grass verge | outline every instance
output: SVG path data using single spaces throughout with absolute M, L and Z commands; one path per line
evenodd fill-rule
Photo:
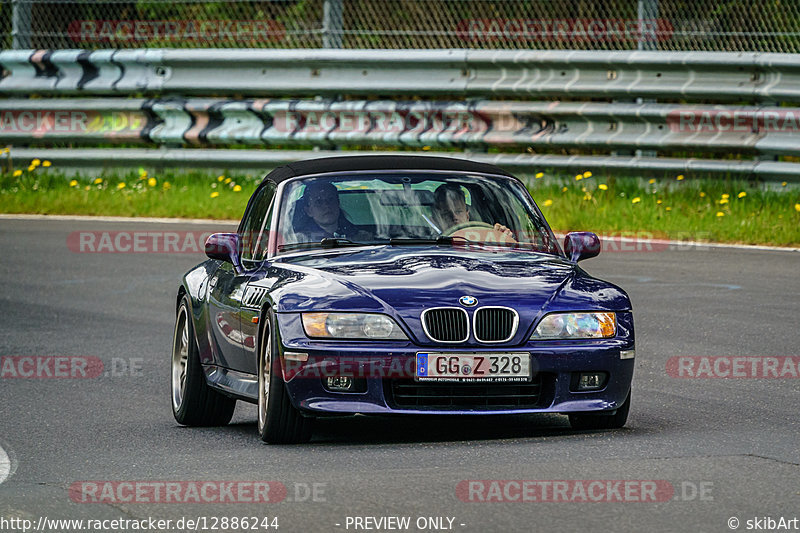
M 678 176 L 667 179 L 596 177 L 587 172 L 576 176 L 542 172 L 529 181 L 531 193 L 554 229 L 562 232 L 584 230 L 610 235 L 645 234 L 658 238 L 786 246 L 800 246 L 800 192 L 795 188 L 777 186 L 769 190 L 762 186 L 729 180 L 688 180 Z M 142 170 L 96 177 L 66 176 L 41 161 L 34 161 L 26 170 L 0 174 L 0 213 L 21 213 L 231 219 L 239 219 L 261 176 L 232 173 L 212 175 L 206 172 L 165 172 L 154 175 Z

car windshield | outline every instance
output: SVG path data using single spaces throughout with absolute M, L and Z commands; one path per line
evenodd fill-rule
M 381 244 L 402 245 L 436 244 L 441 245 L 460 245 L 495 251 L 498 247 L 518 251 L 535 251 L 560 254 L 555 239 L 547 224 L 534 207 L 523 185 L 511 178 L 470 174 L 446 174 L 420 172 L 390 173 L 370 173 L 339 174 L 297 179 L 286 183 L 279 208 L 277 252 L 306 248 Z

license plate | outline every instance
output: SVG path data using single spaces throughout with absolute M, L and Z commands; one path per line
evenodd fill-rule
M 459 353 L 417 353 L 416 379 L 420 381 L 493 382 L 524 382 L 531 380 L 530 353 L 501 353 L 481 354 Z

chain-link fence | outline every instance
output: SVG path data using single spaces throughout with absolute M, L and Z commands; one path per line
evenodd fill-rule
M 154 47 L 361 48 L 501 48 L 506 49 L 675 50 L 800 52 L 800 0 L 381 0 L 99 0 L 0 0 L 0 30 L 5 48 L 131 48 Z

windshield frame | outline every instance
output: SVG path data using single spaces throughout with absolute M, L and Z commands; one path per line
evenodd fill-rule
M 379 175 L 395 174 L 469 176 L 478 176 L 500 181 L 515 181 L 524 191 L 524 200 L 529 203 L 523 207 L 529 208 L 532 214 L 540 220 L 544 229 L 553 243 L 554 252 L 546 250 L 531 250 L 517 249 L 513 251 L 548 254 L 562 258 L 566 257 L 552 229 L 522 180 L 514 176 L 471 171 L 434 170 L 420 169 L 406 170 L 401 168 L 391 169 L 341 171 L 306 174 L 283 180 L 279 183 L 273 198 L 274 205 L 270 227 L 275 228 L 270 233 L 265 260 L 270 260 L 285 255 L 297 255 L 301 250 L 278 250 L 279 222 L 287 206 L 283 199 L 286 190 L 296 182 L 316 178 L 334 178 L 338 176 Z M 364 243 L 363 247 L 390 246 L 389 242 L 373 243 Z M 324 248 L 320 247 L 310 248 L 302 252 L 315 252 Z M 484 247 L 495 249 L 490 244 Z M 358 248 L 352 245 L 349 249 Z

